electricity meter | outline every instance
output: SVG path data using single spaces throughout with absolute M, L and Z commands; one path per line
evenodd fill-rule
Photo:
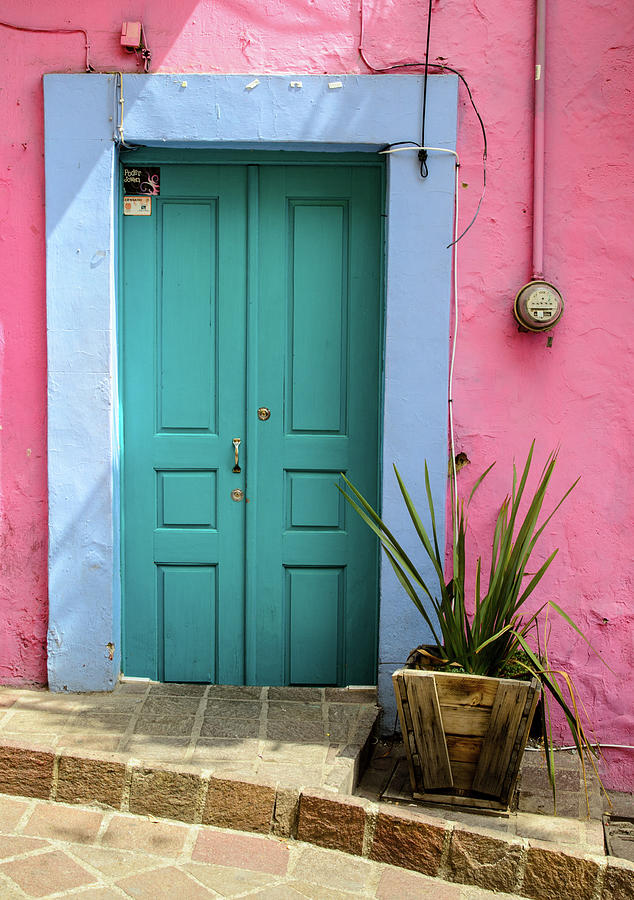
M 521 329 L 537 332 L 548 330 L 557 323 L 563 312 L 563 300 L 559 291 L 550 283 L 539 280 L 530 282 L 520 289 L 515 299 L 514 308 L 514 315 Z

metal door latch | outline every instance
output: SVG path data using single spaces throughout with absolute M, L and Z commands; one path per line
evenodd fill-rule
M 234 450 L 235 462 L 232 472 L 236 474 L 240 473 L 241 469 L 239 463 L 239 447 L 241 442 L 241 438 L 234 438 L 232 442 Z

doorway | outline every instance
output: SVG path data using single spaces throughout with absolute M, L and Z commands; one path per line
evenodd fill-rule
M 376 540 L 336 490 L 340 472 L 346 473 L 375 506 L 378 494 L 381 356 L 382 169 L 375 164 L 287 164 L 288 154 L 270 154 L 267 160 L 245 163 L 160 165 L 160 195 L 152 197 L 151 215 L 122 216 L 122 298 L 120 319 L 123 416 L 123 673 L 165 681 L 316 685 L 371 684 L 376 682 L 378 567 Z

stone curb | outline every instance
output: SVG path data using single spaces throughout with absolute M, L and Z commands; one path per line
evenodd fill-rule
M 634 864 L 624 860 L 565 852 L 541 841 L 510 837 L 480 828 L 471 828 L 385 804 L 323 791 L 296 789 L 226 775 L 219 777 L 193 766 L 151 765 L 131 760 L 124 764 L 115 754 L 59 752 L 13 743 L 0 746 L 0 793 L 108 807 L 122 811 L 296 839 L 409 869 L 449 881 L 515 894 L 535 900 L 560 900 L 563 896 L 581 900 L 620 900 L 634 895 Z

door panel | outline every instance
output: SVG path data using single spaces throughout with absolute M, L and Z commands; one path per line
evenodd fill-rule
M 345 594 L 345 571 L 342 567 L 332 568 L 297 568 L 288 566 L 286 570 L 286 598 L 288 603 L 290 626 L 290 662 L 289 683 L 294 684 L 338 684 L 340 677 L 340 647 L 336 638 L 341 629 L 341 616 Z
M 158 386 L 159 432 L 199 432 L 216 433 L 215 387 L 216 377 L 216 303 L 215 286 L 216 253 L 209 251 L 217 246 L 216 221 L 216 200 L 203 203 L 164 201 L 161 205 L 160 251 L 162 263 L 157 315 L 159 381 Z
M 244 166 L 170 165 L 161 167 L 161 191 L 150 218 L 123 218 L 123 346 L 124 672 L 163 680 L 271 684 L 369 684 L 376 680 L 377 552 L 375 538 L 346 505 L 336 488 L 340 471 L 347 472 L 372 503 L 376 503 L 379 426 L 380 324 L 380 170 L 369 166 Z M 232 473 L 234 437 L 240 437 L 240 474 Z M 271 408 L 269 420 L 258 420 L 258 406 Z M 230 499 L 235 487 L 246 492 L 242 502 Z
M 244 566 L 240 557 L 244 532 L 244 503 L 226 502 L 232 488 L 245 488 L 244 474 L 232 474 L 232 439 L 244 432 L 245 357 L 244 350 L 246 279 L 246 178 L 244 168 L 179 166 L 162 168 L 161 194 L 150 218 L 124 217 L 124 278 L 123 341 L 125 603 L 124 608 L 125 673 L 163 680 L 243 682 Z
M 328 204 L 323 201 L 304 201 L 291 199 L 287 209 L 289 285 L 287 314 L 289 323 L 287 355 L 289 374 L 285 404 L 287 432 L 340 432 L 345 419 L 347 395 L 345 381 L 347 366 L 347 251 L 348 216 L 345 202 Z
M 164 680 L 180 682 L 211 682 L 214 678 L 214 660 L 209 650 L 215 646 L 215 601 L 217 566 L 203 566 L 199 565 L 181 566 L 157 566 L 158 579 L 158 597 L 163 609 Z
M 347 473 L 374 504 L 377 494 L 380 301 L 380 178 L 377 169 L 345 167 L 277 167 L 263 168 L 260 173 L 260 277 L 259 282 L 258 403 L 272 409 L 271 419 L 258 425 L 257 509 L 267 511 L 256 519 L 257 572 L 256 649 L 253 679 L 258 683 L 374 683 L 376 678 L 377 548 L 371 532 L 346 505 L 336 489 L 339 471 Z

